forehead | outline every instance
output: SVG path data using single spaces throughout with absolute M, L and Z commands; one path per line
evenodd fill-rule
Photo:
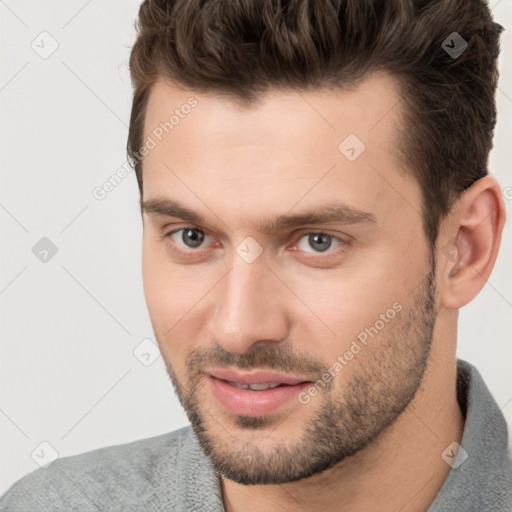
M 367 145 L 376 149 L 382 143 L 389 143 L 394 139 L 399 118 L 401 97 L 395 79 L 382 72 L 370 76 L 359 85 L 335 89 L 319 89 L 310 91 L 271 90 L 254 103 L 243 107 L 237 102 L 222 96 L 181 89 L 169 82 L 158 80 L 152 88 L 148 102 L 145 120 L 145 135 L 159 139 L 159 131 L 165 130 L 160 135 L 170 143 L 179 138 L 182 143 L 180 132 L 195 133 L 190 139 L 196 145 L 221 147 L 227 145 L 274 146 L 274 143 L 281 143 L 283 147 L 294 142 L 301 141 L 303 149 L 308 149 L 321 138 L 327 137 L 326 142 L 343 140 L 348 134 L 354 134 Z M 165 137 L 172 133 L 176 137 Z M 312 143 L 303 146 L 308 140 Z M 334 150 L 339 149 L 336 143 Z
M 146 112 L 144 141 L 153 140 L 153 147 L 143 159 L 144 199 L 173 195 L 178 189 L 200 207 L 199 197 L 218 197 L 220 202 L 229 200 L 231 207 L 262 208 L 261 197 L 267 198 L 267 204 L 285 203 L 292 207 L 294 200 L 315 205 L 315 198 L 340 197 L 348 204 L 369 208 L 380 198 L 381 202 L 394 204 L 409 193 L 404 188 L 418 187 L 410 179 L 396 145 L 402 105 L 396 82 L 386 74 L 374 74 L 354 88 L 305 91 L 272 91 L 263 96 L 256 104 L 244 107 L 223 97 L 182 89 L 160 80 L 151 91 Z

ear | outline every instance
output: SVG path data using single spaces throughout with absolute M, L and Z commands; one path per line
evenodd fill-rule
M 449 309 L 458 309 L 470 302 L 482 289 L 490 275 L 495 263 L 500 245 L 506 214 L 505 206 L 500 186 L 494 177 L 487 175 L 477 181 L 463 193 L 453 209 L 443 221 L 437 246 L 438 276 L 438 283 L 441 305 Z

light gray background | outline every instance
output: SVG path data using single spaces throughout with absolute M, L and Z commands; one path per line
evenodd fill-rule
M 144 299 L 141 276 L 141 221 L 138 209 L 138 193 L 134 173 L 129 174 L 102 202 L 91 194 L 126 162 L 125 149 L 132 94 L 127 67 L 139 0 L 88 0 L 56 1 L 0 0 L 0 113 L 1 147 L 0 220 L 1 224 L 0 313 L 1 317 L 0 494 L 19 478 L 58 455 L 65 456 L 164 433 L 189 423 L 172 391 L 162 360 L 151 342 L 153 335 Z M 458 355 L 477 366 L 507 418 L 512 424 L 512 345 L 511 341 L 512 295 L 512 219 L 507 222 L 501 252 L 490 280 L 476 300 L 461 310 Z M 499 119 L 489 167 L 505 191 L 508 216 L 512 218 L 512 143 L 512 38 L 507 29 L 502 36 L 501 75 L 498 96 Z M 495 19 L 510 31 L 512 27 L 512 0 L 491 1 Z M 39 260 L 31 250 L 42 237 L 48 237 L 59 251 L 45 263 Z M 47 59 L 39 55 L 50 50 L 55 39 L 59 48 Z M 51 36 L 39 35 L 46 30 Z

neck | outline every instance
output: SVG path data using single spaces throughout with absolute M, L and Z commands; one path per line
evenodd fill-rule
M 286 484 L 245 486 L 222 478 L 222 489 L 226 512 L 277 511 L 302 511 L 379 510 L 384 502 L 387 509 L 405 512 L 419 512 L 427 510 L 439 492 L 451 468 L 440 456 L 453 441 L 460 443 L 463 431 L 464 419 L 457 400 L 456 383 L 457 378 L 455 352 L 442 348 L 432 352 L 423 380 L 414 398 L 406 409 L 391 426 L 382 433 L 375 442 L 326 471 L 303 480 Z

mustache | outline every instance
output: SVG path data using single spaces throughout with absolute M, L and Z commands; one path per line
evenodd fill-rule
M 243 353 L 236 353 L 230 352 L 216 344 L 210 348 L 201 350 L 195 349 L 191 352 L 187 361 L 187 368 L 190 375 L 196 375 L 202 373 L 204 369 L 213 367 L 217 368 L 236 367 L 242 369 L 269 369 L 287 373 L 296 373 L 307 376 L 311 376 L 311 380 L 315 380 L 321 376 L 328 366 L 320 360 L 311 356 L 307 353 L 294 351 L 286 347 L 271 344 L 265 345 L 253 346 L 250 350 Z

